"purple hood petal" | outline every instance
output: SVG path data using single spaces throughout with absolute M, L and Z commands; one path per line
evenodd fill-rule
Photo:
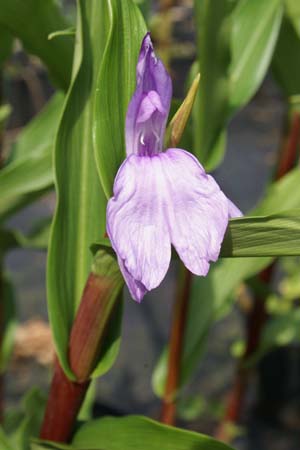
M 135 92 L 129 104 L 126 119 L 126 150 L 127 156 L 134 154 L 142 156 L 150 156 L 158 153 L 162 151 L 163 141 L 166 124 L 169 112 L 172 93 L 172 85 L 170 77 L 161 61 L 155 55 L 149 32 L 147 33 L 142 43 L 137 66 L 137 83 Z

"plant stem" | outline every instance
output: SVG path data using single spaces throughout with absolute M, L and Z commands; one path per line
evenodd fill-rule
M 180 370 L 180 366 L 182 358 L 186 321 L 188 309 L 188 304 L 191 287 L 192 275 L 188 270 L 182 267 L 180 276 L 178 294 L 175 300 L 169 343 L 169 350 L 167 376 L 164 396 L 162 401 L 161 422 L 170 425 L 174 425 L 176 418 L 176 393 L 179 386 Z
M 244 354 L 238 364 L 233 385 L 227 401 L 224 419 L 217 430 L 216 437 L 221 440 L 227 442 L 231 441 L 230 430 L 228 427 L 228 423 L 235 423 L 239 420 L 244 403 L 244 399 L 248 384 L 249 370 L 244 367 L 245 362 L 257 349 L 263 327 L 267 319 L 267 314 L 265 308 L 265 299 L 260 296 L 256 296 L 253 301 L 253 306 L 251 311 L 246 320 L 247 325 L 246 338 L 246 346 Z M 291 116 L 287 135 L 283 140 L 274 179 L 278 180 L 288 173 L 294 166 L 297 160 L 300 141 L 300 114 L 295 110 Z M 260 281 L 268 285 L 272 278 L 276 261 L 275 261 L 258 275 Z
M 90 376 L 95 366 L 97 358 L 101 349 L 107 326 L 115 305 L 120 297 L 119 294 L 122 284 L 119 273 L 108 276 L 101 276 L 95 273 L 90 273 L 84 290 L 79 308 L 71 331 L 69 345 L 69 360 L 71 369 L 77 378 L 76 383 L 67 378 L 58 361 L 56 364 L 43 423 L 40 434 L 42 439 L 60 442 L 68 442 L 71 437 L 78 413 L 82 404 L 90 382 Z
M 45 414 L 40 434 L 40 438 L 57 442 L 68 442 L 71 436 L 77 415 L 83 402 L 87 390 L 89 385 L 90 381 L 79 383 L 74 382 L 68 379 L 61 368 L 58 360 L 56 363 Z

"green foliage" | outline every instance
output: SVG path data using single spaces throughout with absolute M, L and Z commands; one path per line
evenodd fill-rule
M 125 147 L 124 136 L 125 118 L 128 104 L 136 86 L 136 73 L 135 69 L 142 38 L 145 34 L 147 29 L 139 10 L 132 1 L 121 1 L 113 0 L 104 2 L 105 13 L 109 18 L 109 28 L 107 34 L 107 40 L 100 69 L 96 84 L 95 107 L 95 156 L 99 174 L 105 194 L 109 198 L 112 194 L 112 189 L 114 178 L 118 169 L 125 158 Z
M 198 35 L 198 55 L 201 77 L 199 96 L 194 113 L 194 152 L 207 170 L 211 170 L 218 165 L 223 156 L 225 148 L 225 128 L 230 117 L 249 100 L 259 87 L 268 68 L 276 42 L 280 26 L 282 14 L 282 0 L 242 0 L 236 3 L 230 0 L 220 2 L 216 0 L 195 0 Z
M 56 132 L 64 98 L 61 93 L 57 93 L 48 103 L 39 115 L 32 120 L 21 132 L 12 146 L 8 161 L 4 167 L 0 172 L 0 189 L 1 193 L 0 214 L 0 222 L 4 220 L 14 212 L 30 203 L 41 195 L 53 185 L 52 152 Z
M 300 28 L 299 19 L 296 25 L 294 21 L 295 17 L 293 8 L 289 8 L 287 7 L 284 15 L 276 48 L 274 53 L 272 66 L 274 74 L 284 93 L 288 97 L 300 94 Z M 292 5 L 293 2 L 286 2 Z
M 230 221 L 221 250 L 221 257 L 282 256 L 288 256 L 299 255 L 300 251 L 300 209 L 263 217 L 249 217 L 236 219 Z
M 49 41 L 47 36 L 52 32 L 67 28 L 68 25 L 59 8 L 55 0 L 0 0 L 0 25 L 9 30 L 12 35 L 17 37 L 21 40 L 28 51 L 33 54 L 38 56 L 45 64 L 48 68 L 53 81 L 62 89 L 67 89 L 70 79 L 71 73 L 74 39 L 69 36 Z
M 217 441 L 207 436 L 193 432 L 166 426 L 154 421 L 141 416 L 129 416 L 122 418 L 116 418 L 108 417 L 92 421 L 83 425 L 75 434 L 72 444 L 75 449 L 84 449 L 91 448 L 95 449 L 116 450 L 175 450 L 233 450 L 227 445 Z

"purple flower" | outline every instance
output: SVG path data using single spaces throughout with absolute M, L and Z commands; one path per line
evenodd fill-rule
M 118 258 L 120 268 L 133 298 L 140 303 L 145 294 L 159 285 L 165 276 L 171 260 L 171 243 L 184 264 L 193 274 L 205 276 L 208 272 L 211 262 L 218 259 L 221 245 L 229 218 L 240 216 L 241 212 L 223 193 L 212 176 L 208 175 L 194 156 L 183 149 L 171 148 L 163 152 L 163 142 L 167 118 L 169 113 L 172 90 L 171 80 L 161 61 L 155 55 L 150 37 L 147 33 L 142 43 L 137 68 L 137 83 L 136 90 L 129 104 L 126 121 L 126 147 L 127 157 L 119 169 L 114 182 L 114 196 L 109 200 L 107 210 L 107 232 Z

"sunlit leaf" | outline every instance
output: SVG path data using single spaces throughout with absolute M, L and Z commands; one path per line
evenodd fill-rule
M 146 26 L 138 9 L 131 0 L 121 1 L 111 0 L 104 3 L 105 12 L 110 19 L 109 24 L 108 36 L 103 58 L 96 84 L 95 113 L 95 155 L 98 169 L 102 184 L 107 197 L 111 197 L 114 177 L 125 157 L 125 117 L 129 101 L 135 88 L 136 80 L 136 67 L 141 41 L 146 32 Z
M 40 114 L 37 115 L 20 133 L 13 144 L 6 165 L 0 170 L 0 190 L 1 194 L 0 211 L 0 221 L 4 220 L 13 212 L 29 203 L 37 198 L 52 187 L 53 183 L 52 152 L 54 144 L 54 139 L 63 103 L 63 94 L 57 93 L 47 104 Z
M 108 144 L 103 150 L 108 160 L 112 143 L 120 138 L 125 125 L 120 118 L 120 103 L 129 81 L 128 73 L 134 70 L 136 62 L 132 53 L 131 40 L 135 40 L 127 30 L 118 35 L 117 21 L 130 19 L 132 33 L 139 28 L 134 22 L 141 20 L 131 0 L 127 0 L 121 3 L 115 0 L 89 1 L 79 0 L 78 8 L 77 44 L 75 58 L 74 78 L 67 96 L 67 100 L 57 136 L 55 158 L 58 201 L 49 251 L 48 270 L 48 294 L 49 314 L 57 351 L 62 366 L 70 378 L 74 377 L 69 367 L 67 355 L 69 333 L 92 262 L 91 245 L 105 236 L 105 215 L 107 202 L 102 189 L 96 167 L 93 149 L 93 130 L 96 123 L 100 122 L 109 115 L 111 121 L 106 128 L 97 132 L 98 137 L 95 141 L 95 154 L 102 150 L 102 145 Z M 104 346 L 106 358 L 102 358 L 94 374 L 102 373 L 109 368 L 115 358 L 118 341 L 120 309 L 115 311 L 116 316 Z M 98 109 L 98 101 L 105 101 L 105 109 Z M 114 94 L 119 91 L 118 101 Z M 99 85 L 99 75 L 103 84 Z M 108 85 L 113 89 L 110 93 Z M 124 70 L 121 68 L 124 60 Z M 103 168 L 99 168 L 102 175 Z M 114 130 L 114 135 L 109 134 Z
M 282 0 L 240 0 L 233 13 L 232 18 L 233 27 L 231 37 L 231 54 L 232 60 L 229 68 L 230 78 L 230 114 L 243 105 L 250 99 L 260 85 L 264 77 L 269 66 L 277 39 L 281 23 L 282 15 Z

